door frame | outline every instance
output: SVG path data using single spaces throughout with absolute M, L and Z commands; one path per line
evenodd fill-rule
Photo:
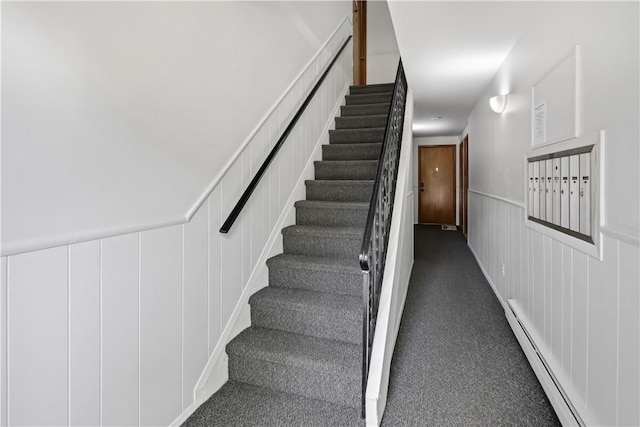
M 435 145 L 418 145 L 418 223 L 421 223 L 422 213 L 422 205 L 420 202 L 421 185 L 420 184 L 424 182 L 422 178 L 421 158 L 422 158 L 423 149 L 436 148 L 440 148 L 444 147 L 453 148 L 453 170 L 451 178 L 453 183 L 452 188 L 453 214 L 454 224 L 456 219 L 457 198 L 456 183 L 456 170 L 457 166 L 456 161 L 456 154 L 457 148 L 456 144 L 437 144 Z
M 461 141 L 459 145 L 459 178 L 460 182 L 459 205 L 459 223 L 462 229 L 464 237 L 468 240 L 468 187 L 469 183 L 468 150 L 468 133 Z
M 353 44 L 353 85 L 366 85 L 367 48 L 367 5 L 366 0 L 352 0 Z

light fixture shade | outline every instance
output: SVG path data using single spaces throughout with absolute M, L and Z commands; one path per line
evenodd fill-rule
M 505 111 L 507 103 L 507 94 L 503 94 L 505 95 L 500 95 L 490 98 L 489 102 L 492 110 L 497 113 L 501 113 Z

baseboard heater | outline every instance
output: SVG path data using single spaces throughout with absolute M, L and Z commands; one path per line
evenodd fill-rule
M 563 425 L 572 425 L 587 426 L 583 420 L 569 398 L 547 362 L 535 343 L 528 331 L 519 314 L 521 311 L 516 301 L 509 298 L 508 303 L 509 310 L 505 314 L 530 363 L 534 371 L 538 377 L 553 406 L 556 411 L 559 418 Z M 542 374 L 547 378 L 540 378 Z M 539 363 L 536 363 L 536 358 Z

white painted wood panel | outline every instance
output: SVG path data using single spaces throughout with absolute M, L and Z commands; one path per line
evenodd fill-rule
M 8 425 L 7 418 L 7 337 L 7 277 L 7 257 L 1 257 L 0 260 L 0 425 L 4 426 Z
M 100 354 L 101 350 L 100 335 L 100 262 L 100 241 L 90 241 L 85 243 L 70 245 L 69 250 L 69 398 L 69 408 L 70 426 L 96 426 L 100 424 Z
M 183 287 L 183 321 L 182 328 L 183 340 L 182 344 L 183 358 L 182 411 L 194 402 L 194 390 L 197 382 L 208 359 L 208 273 L 209 251 L 208 243 L 209 229 L 209 220 L 208 203 L 195 214 L 190 223 L 184 225 L 184 264 Z
M 589 300 L 588 313 L 589 317 L 588 342 L 588 374 L 587 407 L 598 416 L 598 420 L 601 425 L 616 425 L 617 352 L 618 344 L 617 340 L 618 282 L 618 258 L 617 243 L 608 236 L 604 236 L 603 241 L 603 262 L 589 258 Z
M 235 307 L 235 303 L 239 298 L 242 292 L 243 287 L 242 278 L 242 243 L 240 238 L 230 233 L 221 236 L 221 263 L 220 267 L 221 271 L 221 324 L 226 325 Z M 234 233 L 241 234 L 241 230 L 237 229 Z
M 552 291 L 553 293 L 552 282 L 552 239 L 543 235 L 544 270 L 544 338 L 546 347 L 551 349 L 552 341 L 552 331 L 555 327 L 552 306 L 553 308 Z
M 572 366 L 572 360 L 573 356 L 571 343 L 573 310 L 572 304 L 573 294 L 572 289 L 573 271 L 571 267 L 573 254 L 570 246 L 562 245 L 562 255 L 563 269 L 562 274 L 563 296 L 563 330 L 562 353 L 562 364 L 564 373 L 569 378 Z
M 588 315 L 589 289 L 588 262 L 588 256 L 581 252 L 573 249 L 572 254 L 572 330 L 571 340 L 572 350 L 572 359 L 571 378 L 572 384 L 582 398 L 586 397 L 587 389 L 587 348 L 589 321 Z
M 8 391 L 9 395 L 8 424 L 14 426 L 55 425 L 68 425 L 68 256 L 66 246 L 52 249 L 31 252 L 10 257 L 8 267 Z
M 618 240 L 619 249 L 618 258 L 619 271 L 618 322 L 618 334 L 619 338 L 618 347 L 618 387 L 617 391 L 618 401 L 618 425 L 628 425 L 633 426 L 640 425 L 640 309 L 640 266 L 639 262 L 640 256 L 639 248 Z
M 140 424 L 146 426 L 169 425 L 182 411 L 182 267 L 182 226 L 175 226 L 141 233 L 140 248 Z
M 222 331 L 221 320 L 221 234 L 218 230 L 222 223 L 221 217 L 219 197 L 219 189 L 215 189 L 209 200 L 209 254 L 208 277 L 208 354 L 211 355 L 220 337 Z
M 544 339 L 545 325 L 545 284 L 544 277 L 545 265 L 544 267 L 543 235 L 536 231 L 532 231 L 532 267 L 531 271 L 532 281 L 532 314 L 529 318 L 533 320 L 534 327 L 539 336 Z
M 550 267 L 551 289 L 551 316 L 552 320 L 551 341 L 550 349 L 556 362 L 561 365 L 562 361 L 562 347 L 564 326 L 563 305 L 563 277 L 562 270 L 563 266 L 562 249 L 563 245 L 559 242 L 552 239 L 551 248 L 551 263 Z
M 137 425 L 139 421 L 139 234 L 135 233 L 101 240 L 101 251 L 102 279 L 101 284 L 101 384 L 101 423 L 105 426 L 124 426 Z

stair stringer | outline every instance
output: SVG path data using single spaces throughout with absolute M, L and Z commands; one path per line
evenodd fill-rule
M 345 97 L 349 90 L 349 82 L 341 91 L 324 127 L 312 151 L 281 212 L 262 251 L 254 269 L 251 273 L 244 289 L 227 323 L 224 327 L 221 337 L 215 347 L 194 389 L 194 403 L 185 409 L 170 425 L 179 426 L 203 403 L 224 385 L 228 380 L 228 357 L 225 351 L 226 345 L 241 332 L 251 325 L 249 298 L 255 293 L 268 285 L 268 271 L 266 260 L 278 254 L 283 252 L 282 235 L 281 231 L 284 227 L 295 224 L 295 201 L 305 199 L 305 180 L 314 179 L 314 162 L 322 159 L 322 144 L 329 144 L 329 130 L 335 129 L 335 119 L 345 101 Z

